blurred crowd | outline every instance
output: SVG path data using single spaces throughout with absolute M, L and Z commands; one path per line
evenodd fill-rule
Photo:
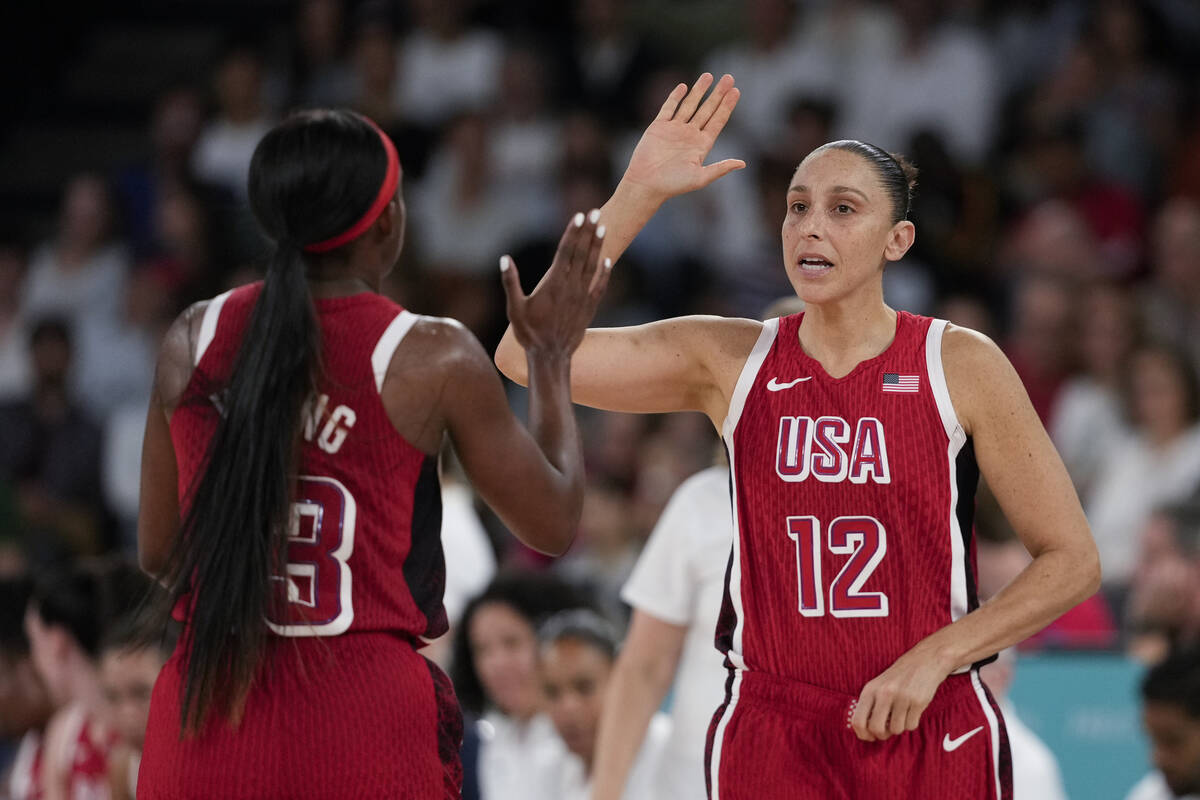
M 835 138 L 859 138 L 907 155 L 922 170 L 914 206 L 916 246 L 885 273 L 885 298 L 894 307 L 947 318 L 991 335 L 1008 353 L 1075 481 L 1102 554 L 1104 591 L 1024 647 L 1122 649 L 1151 663 L 1178 643 L 1200 639 L 1200 69 L 1200 7 L 1184 0 L 894 0 L 751 0 L 721 4 L 587 0 L 550 4 L 485 0 L 304 0 L 272 29 L 234 31 L 214 54 L 207 83 L 172 87 L 148 111 L 144 158 L 114 171 L 76 174 L 64 187 L 54 228 L 20 231 L 0 241 L 0 576 L 40 573 L 49 564 L 134 553 L 141 438 L 159 341 L 171 319 L 189 304 L 257 277 L 266 247 L 246 207 L 246 170 L 259 137 L 292 109 L 344 105 L 369 115 L 391 134 L 400 153 L 409 218 L 407 245 L 386 291 L 415 312 L 457 317 L 493 348 L 506 322 L 496 257 L 511 253 L 529 290 L 545 270 L 567 215 L 604 203 L 640 134 L 672 86 L 705 71 L 733 73 L 743 97 L 712 158 L 742 157 L 750 167 L 661 209 L 619 263 L 596 324 L 631 324 L 689 312 L 752 316 L 790 290 L 781 261 L 779 230 L 791 170 L 813 147 Z M 450 617 L 457 620 L 499 570 L 555 575 L 619 632 L 629 615 L 619 593 L 669 496 L 684 479 L 713 463 L 718 438 L 700 415 L 649 417 L 581 411 L 590 481 L 581 528 L 571 552 L 554 564 L 516 543 L 448 467 L 446 478 Z M 977 519 L 980 592 L 995 593 L 1028 558 L 983 487 Z

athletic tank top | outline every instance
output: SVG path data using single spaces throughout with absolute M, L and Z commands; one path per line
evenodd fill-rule
M 351 296 L 314 300 L 321 333 L 322 370 L 315 395 L 309 398 L 302 412 L 299 478 L 292 507 L 285 574 L 271 576 L 277 610 L 267 623 L 280 636 L 331 636 L 353 631 L 393 631 L 412 639 L 437 637 L 448 629 L 442 602 L 445 569 L 440 536 L 441 506 L 437 459 L 418 450 L 395 431 L 379 396 L 392 354 L 418 318 L 381 295 L 365 292 Z M 179 491 L 184 512 L 204 467 L 207 449 L 218 422 L 223 392 L 262 285 L 256 282 L 211 299 L 204 314 L 195 351 L 195 370 L 170 425 L 179 467 Z
M 734 669 L 759 670 L 853 695 L 924 637 L 976 608 L 972 527 L 977 470 L 972 447 L 952 408 L 942 363 L 941 344 L 946 322 L 899 312 L 894 340 L 879 356 L 863 361 L 846 376 L 835 379 L 802 350 L 798 337 L 802 313 L 766 322 L 738 380 L 722 433 L 730 461 L 736 537 L 727 571 L 725 594 L 717 631 L 717 645 Z

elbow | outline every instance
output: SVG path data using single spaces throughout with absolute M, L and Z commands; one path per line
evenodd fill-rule
M 1090 557 L 1088 563 L 1088 582 L 1086 585 L 1084 599 L 1091 597 L 1101 589 L 1103 575 L 1101 563 L 1097 549 L 1093 545 L 1091 548 Z

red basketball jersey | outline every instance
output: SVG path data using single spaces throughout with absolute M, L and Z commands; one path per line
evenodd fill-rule
M 920 640 L 975 608 L 972 519 L 977 472 L 973 451 L 951 405 L 940 355 L 945 322 L 899 312 L 894 342 L 879 356 L 863 361 L 849 374 L 836 380 L 802 350 L 797 336 L 802 314 L 767 322 L 739 377 L 723 432 L 731 466 L 736 539 L 727 573 L 727 588 L 717 633 L 717 644 L 737 670 L 756 670 L 853 695 Z
M 314 300 L 321 333 L 322 368 L 316 393 L 302 409 L 300 473 L 291 514 L 286 574 L 271 576 L 278 610 L 268 624 L 280 636 L 331 636 L 353 631 L 395 631 L 411 639 L 437 637 L 448 629 L 443 605 L 444 563 L 440 537 L 441 503 L 436 457 L 420 452 L 395 431 L 379 396 L 392 354 L 418 317 L 378 294 L 366 292 L 350 296 Z M 170 424 L 179 467 L 179 492 L 185 512 L 190 490 L 201 476 L 208 445 L 217 425 L 222 395 L 262 284 L 253 284 L 219 295 L 207 305 L 196 346 L 194 374 Z

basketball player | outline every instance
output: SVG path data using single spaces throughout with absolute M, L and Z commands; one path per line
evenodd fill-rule
M 573 359 L 571 392 L 578 403 L 625 412 L 704 411 L 721 433 L 730 456 L 735 532 L 717 638 L 729 669 L 725 698 L 710 727 L 707 778 L 712 799 L 893 797 L 898 775 L 908 797 L 1007 799 L 1012 791 L 1002 716 L 978 677 L 975 665 L 1035 632 L 1095 591 L 1100 580 L 1096 550 L 1074 490 L 1014 371 L 995 344 L 975 332 L 894 310 L 882 301 L 882 271 L 911 247 L 916 230 L 907 218 L 914 177 L 910 166 L 869 144 L 844 140 L 817 148 L 802 161 L 792 178 L 782 222 L 783 267 L 807 311 L 769 322 L 694 316 L 627 328 L 589 330 Z M 608 230 L 603 252 L 614 261 L 665 199 L 706 185 L 744 164 L 736 160 L 702 164 L 738 100 L 731 76 L 715 84 L 707 73 L 692 87 L 677 85 L 639 143 L 621 182 L 603 209 Z M 1033 559 L 1027 569 L 986 605 L 977 609 L 973 591 L 972 498 L 982 472 Z M 506 375 L 525 381 L 519 341 L 507 334 L 495 356 Z
M 249 198 L 257 220 L 275 245 L 264 282 L 236 289 L 186 310 L 168 332 L 160 356 L 144 446 L 138 549 L 144 568 L 162 578 L 184 630 L 154 689 L 137 792 L 139 798 L 237 797 L 458 797 L 462 720 L 449 681 L 417 648 L 446 631 L 436 454 L 447 433 L 475 487 L 526 544 L 553 555 L 566 549 L 580 513 L 583 483 L 581 448 L 568 396 L 570 354 L 583 335 L 608 278 L 600 262 L 598 212 L 572 219 L 555 255 L 558 270 L 535 301 L 516 291 L 510 297 L 510 318 L 530 356 L 532 436 L 512 416 L 493 366 L 473 336 L 454 321 L 416 316 L 377 294 L 402 249 L 405 220 L 398 159 L 392 142 L 369 120 L 347 111 L 307 111 L 287 119 L 262 138 L 249 169 Z

